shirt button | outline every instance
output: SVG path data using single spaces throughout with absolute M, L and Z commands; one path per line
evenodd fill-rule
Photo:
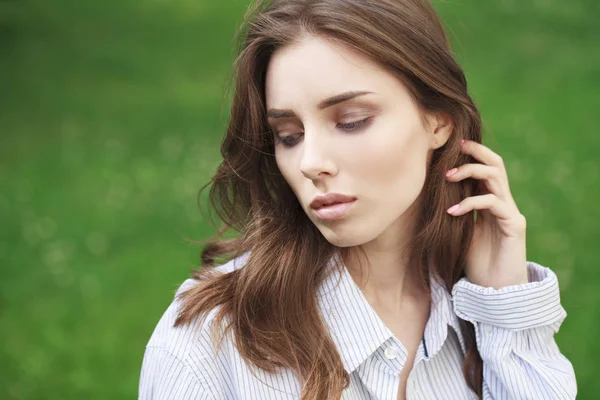
M 485 324 L 483 328 L 484 328 L 484 332 L 487 334 L 491 333 L 492 329 L 492 326 L 487 324 Z
M 396 358 L 397 354 L 397 349 L 393 347 L 389 347 L 385 349 L 384 353 L 386 358 L 388 359 L 392 359 Z

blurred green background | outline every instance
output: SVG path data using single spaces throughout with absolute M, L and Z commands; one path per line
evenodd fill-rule
M 0 5 L 0 251 L 0 399 L 121 399 L 135 398 L 144 347 L 177 288 L 197 263 L 200 249 L 183 238 L 205 239 L 214 231 L 199 210 L 197 194 L 220 162 L 219 147 L 228 115 L 225 85 L 235 55 L 231 40 L 249 2 L 245 1 L 168 0 L 94 1 L 1 0 Z M 594 338 L 600 325 L 600 282 L 599 259 L 600 115 L 600 8 L 597 1 L 524 0 L 500 1 L 461 0 L 436 2 L 485 123 L 484 142 L 505 158 L 514 198 L 528 221 L 528 258 L 551 268 L 559 275 L 562 302 L 569 315 L 555 337 L 564 355 L 573 362 L 578 379 L 580 398 L 593 399 L 600 391 L 600 343 Z M 200 201 L 206 213 L 205 191 Z

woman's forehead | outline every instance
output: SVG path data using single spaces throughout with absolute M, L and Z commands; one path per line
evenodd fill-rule
M 275 108 L 280 109 L 300 107 L 298 103 L 301 99 L 311 104 L 313 108 L 329 97 L 352 91 L 368 91 L 383 95 L 391 89 L 390 84 L 400 88 L 401 84 L 392 74 L 381 68 L 374 62 L 364 55 L 355 52 L 350 49 L 320 38 L 310 37 L 292 46 L 280 48 L 272 56 L 266 73 L 265 90 L 267 108 Z

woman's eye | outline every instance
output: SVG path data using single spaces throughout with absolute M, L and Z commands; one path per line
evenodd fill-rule
M 366 125 L 370 122 L 371 118 L 371 116 L 359 121 L 348 123 L 340 123 L 337 125 L 346 131 L 354 131 L 358 130 Z M 283 136 L 285 137 L 278 137 L 276 145 L 282 143 L 286 148 L 290 148 L 295 146 L 296 142 L 295 138 L 303 133 L 298 133 L 298 134 Z
M 293 138 L 298 135 L 288 135 L 286 136 L 277 138 L 277 143 L 275 144 L 281 143 L 287 148 L 293 147 L 295 145 L 295 141 L 290 139 Z
M 339 126 L 341 126 L 344 130 L 351 131 L 357 130 L 364 126 L 370 121 L 371 117 L 369 117 L 362 120 L 350 123 L 340 123 Z

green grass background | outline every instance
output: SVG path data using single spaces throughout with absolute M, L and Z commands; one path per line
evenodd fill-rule
M 135 398 L 144 346 L 177 287 L 197 263 L 200 247 L 188 244 L 183 238 L 204 239 L 214 231 L 198 208 L 197 195 L 220 161 L 219 147 L 228 114 L 226 100 L 221 107 L 225 85 L 235 55 L 231 40 L 247 6 L 247 1 L 168 0 L 93 1 L 0 0 L 0 277 L 0 399 L 121 399 Z M 467 75 L 470 91 L 481 110 L 485 126 L 485 143 L 505 158 L 513 195 L 528 221 L 528 258 L 551 268 L 559 275 L 562 303 L 569 314 L 556 338 L 562 352 L 574 363 L 581 399 L 594 399 L 600 391 L 600 342 L 596 339 L 600 321 L 599 223 L 600 150 L 600 29 L 597 21 L 600 11 L 597 1 L 527 0 L 498 1 L 458 0 L 435 3 L 448 29 L 457 56 Z M 204 196 L 201 208 L 208 212 Z

